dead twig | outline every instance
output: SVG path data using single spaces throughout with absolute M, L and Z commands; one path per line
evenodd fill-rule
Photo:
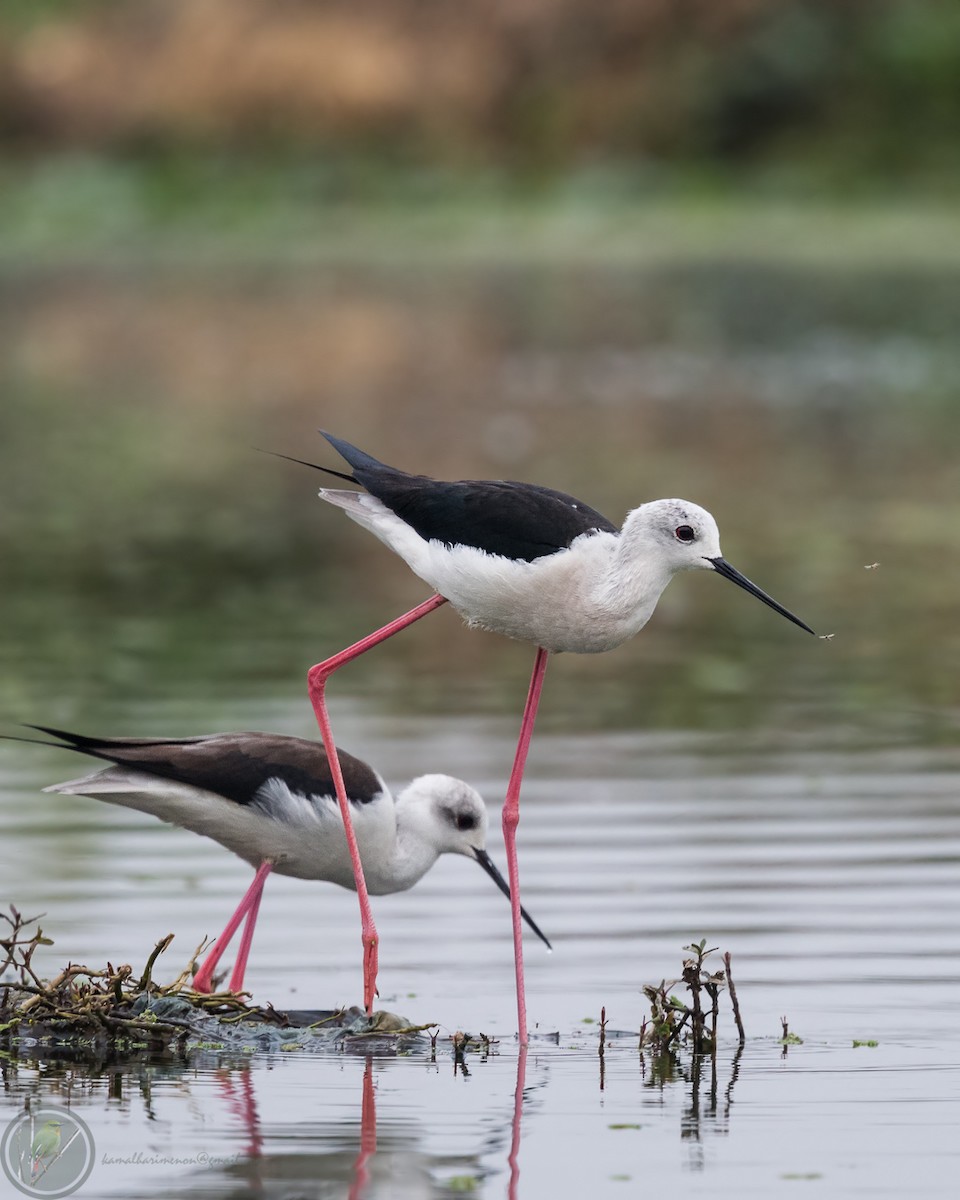
M 599 1082 L 600 1090 L 603 1091 L 605 1087 L 605 1053 L 606 1027 L 607 1023 L 605 1006 L 602 1006 L 600 1020 L 600 1033 L 598 1054 L 599 1054 L 600 1075 Z
M 746 1039 L 735 986 L 732 976 L 731 961 L 731 955 L 729 951 L 724 954 L 724 961 L 727 987 L 729 992 L 734 1018 L 738 1032 L 740 1047 L 744 1045 Z
M 138 983 L 138 990 L 142 992 L 148 990 L 151 983 L 152 970 L 157 958 L 168 948 L 174 938 L 174 934 L 171 932 L 158 942 L 148 958 L 143 972 Z

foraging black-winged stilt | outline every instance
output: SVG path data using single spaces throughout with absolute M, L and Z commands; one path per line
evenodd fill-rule
M 178 739 L 89 737 L 45 726 L 29 726 L 61 740 L 56 745 L 107 761 L 112 765 L 88 775 L 46 788 L 48 792 L 82 795 L 145 812 L 215 840 L 256 868 L 253 882 L 193 980 L 197 991 L 210 991 L 215 968 L 243 919 L 247 919 L 229 989 L 241 991 L 264 883 L 270 872 L 355 887 L 354 873 L 334 795 L 332 765 L 322 746 L 300 738 L 253 732 L 222 734 Z M 340 750 L 338 757 L 368 891 L 377 895 L 403 891 L 417 883 L 443 853 L 461 854 L 477 861 L 509 899 L 510 889 L 485 849 L 488 815 L 480 795 L 465 782 L 440 773 L 418 777 L 394 799 L 379 774 L 362 761 Z M 524 909 L 522 917 L 549 948 L 550 943 Z
M 537 652 L 502 817 L 512 899 L 520 1042 L 527 1042 L 516 842 L 520 788 L 549 652 L 597 653 L 615 648 L 638 632 L 648 621 L 662 592 L 675 574 L 688 569 L 711 570 L 733 582 L 809 633 L 814 631 L 731 566 L 721 555 L 717 525 L 710 512 L 688 501 L 670 498 L 645 503 L 628 513 L 621 528 L 576 498 L 546 487 L 511 481 L 441 481 L 391 468 L 342 439 L 320 431 L 352 468 L 351 474 L 304 462 L 366 490 L 320 489 L 320 497 L 343 510 L 403 558 L 414 572 L 435 588 L 437 594 L 394 621 L 309 671 L 309 690 L 325 745 L 334 746 L 324 698 L 325 681 L 338 668 L 448 601 L 470 625 L 536 644 Z M 364 921 L 365 969 L 375 968 L 376 932 Z M 350 812 L 341 798 L 345 821 Z

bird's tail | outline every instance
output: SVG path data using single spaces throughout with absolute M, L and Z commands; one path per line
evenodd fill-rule
M 102 798 L 135 794 L 138 787 L 141 792 L 145 790 L 141 781 L 146 777 L 142 775 L 131 781 L 120 768 L 111 767 L 93 772 L 87 775 L 45 787 L 41 791 L 48 793 L 71 795 L 79 795 Z
M 343 510 L 353 520 L 371 532 L 387 544 L 393 545 L 383 529 L 385 525 L 392 527 L 401 523 L 381 501 L 366 492 L 321 488 L 318 493 L 319 498 Z

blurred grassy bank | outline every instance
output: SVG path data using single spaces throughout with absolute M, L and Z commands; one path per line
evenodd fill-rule
M 575 718 L 596 727 L 739 730 L 779 743 L 797 736 L 871 744 L 955 736 L 959 647 L 954 600 L 959 584 L 957 348 L 950 316 L 960 305 L 960 273 L 942 267 L 856 271 L 731 262 L 721 259 L 650 267 L 487 265 L 435 271 L 332 267 L 77 271 L 8 276 L 0 291 L 4 438 L 0 439 L 0 707 L 9 718 L 131 726 L 144 699 L 172 706 L 178 728 L 223 727 L 220 699 L 299 698 L 308 664 L 408 607 L 427 592 L 386 549 L 316 500 L 313 473 L 255 452 L 259 446 L 331 464 L 315 427 L 332 428 L 394 464 L 444 477 L 523 477 L 572 491 L 617 519 L 641 499 L 684 494 L 717 513 L 728 558 L 832 640 L 812 640 L 718 580 L 694 575 L 672 583 L 648 631 L 614 654 L 558 661 L 542 718 L 559 729 Z M 514 712 L 524 691 L 530 652 L 496 637 L 466 632 L 446 610 L 353 668 L 337 687 L 387 711 Z
M 41 4 L 0 0 L 0 143 L 27 152 L 87 149 L 105 155 L 187 148 L 258 153 L 289 146 L 313 156 L 362 154 L 386 164 L 425 163 L 455 171 L 493 164 L 530 179 L 610 160 L 643 168 L 707 164 L 739 172 L 759 163 L 778 169 L 811 169 L 851 182 L 872 179 L 880 187 L 912 181 L 940 191 L 960 180 L 957 144 L 960 17 L 950 0 L 634 0 L 546 0 L 514 5 L 451 5 L 444 0 L 311 0 L 283 4 L 272 0 L 59 0 Z
M 364 160 L 327 162 L 296 158 L 179 155 L 127 160 L 70 154 L 0 164 L 0 264 L 9 267 L 90 267 L 129 263 L 285 266 L 336 262 L 412 268 L 472 264 L 642 266 L 686 260 L 777 262 L 870 269 L 891 267 L 952 268 L 960 261 L 960 205 L 946 196 L 849 191 L 767 176 L 731 179 L 715 172 L 675 172 L 649 181 L 625 168 L 583 171 L 531 184 L 499 172 L 393 169 Z

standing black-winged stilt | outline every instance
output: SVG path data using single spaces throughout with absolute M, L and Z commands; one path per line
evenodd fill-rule
M 222 734 L 180 739 L 88 737 L 44 726 L 30 727 L 60 739 L 58 746 L 108 761 L 111 765 L 86 776 L 45 788 L 49 792 L 83 795 L 144 812 L 216 840 L 257 869 L 252 884 L 193 980 L 197 991 L 211 991 L 214 970 L 241 922 L 247 919 L 229 988 L 241 990 L 264 884 L 269 872 L 355 887 L 354 873 L 335 799 L 331 763 L 322 746 L 300 738 L 253 732 Z M 479 793 L 462 781 L 440 773 L 420 776 L 394 799 L 380 776 L 367 764 L 341 750 L 337 756 L 353 816 L 353 824 L 368 891 L 378 895 L 410 889 L 444 853 L 462 854 L 477 861 L 509 899 L 510 889 L 485 849 L 487 812 Z M 524 909 L 522 916 L 549 948 L 547 939 Z
M 325 681 L 336 669 L 448 601 L 472 625 L 538 646 L 502 817 L 512 899 L 520 1042 L 527 1042 L 516 842 L 520 789 L 549 652 L 597 653 L 615 648 L 638 632 L 648 621 L 663 590 L 677 572 L 690 569 L 709 569 L 727 578 L 809 633 L 814 631 L 730 565 L 721 555 L 717 525 L 709 511 L 683 499 L 649 501 L 628 513 L 621 528 L 573 496 L 541 486 L 511 481 L 439 481 L 388 466 L 343 440 L 321 431 L 352 468 L 352 474 L 303 463 L 366 489 L 362 491 L 321 489 L 319 497 L 341 508 L 403 558 L 438 593 L 414 609 L 309 671 L 309 691 L 325 745 L 334 746 L 324 698 Z M 365 972 L 375 965 L 375 930 L 364 922 Z M 345 799 L 340 810 L 349 818 Z

